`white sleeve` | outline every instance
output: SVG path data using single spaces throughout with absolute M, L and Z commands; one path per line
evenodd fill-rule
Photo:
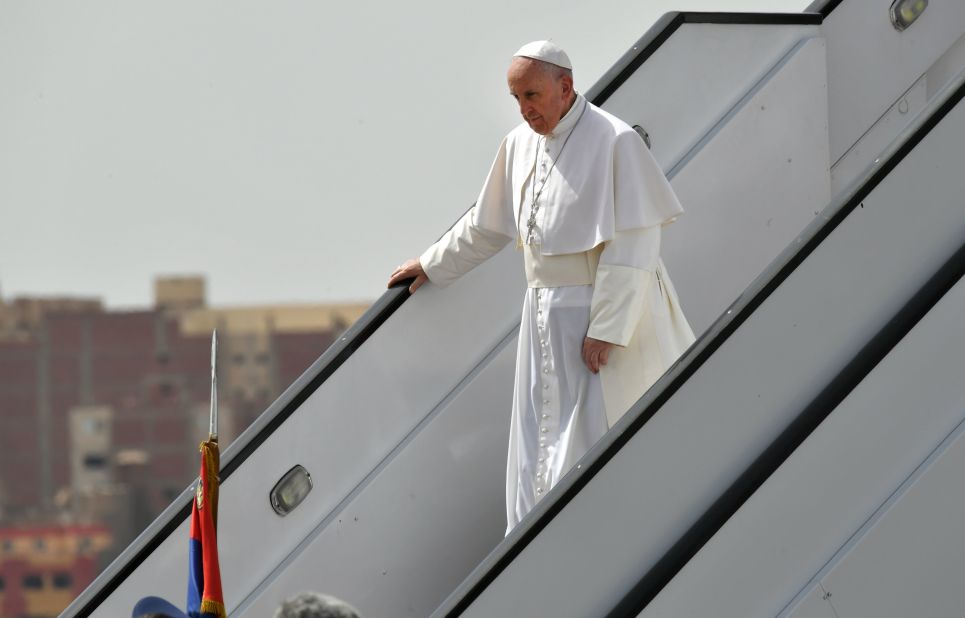
M 473 207 L 438 241 L 431 246 L 420 256 L 419 260 L 430 281 L 437 285 L 444 287 L 500 251 L 512 239 L 503 234 L 486 229 L 475 223 L 476 207 Z
M 625 347 L 630 342 L 644 309 L 646 293 L 659 261 L 661 225 L 649 227 L 618 231 L 613 239 L 605 243 L 596 274 L 591 305 L 590 325 L 586 336 Z

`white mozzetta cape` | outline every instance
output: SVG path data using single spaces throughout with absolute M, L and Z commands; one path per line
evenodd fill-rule
M 530 214 L 530 204 L 524 202 L 523 188 L 535 171 L 538 153 L 556 164 L 548 177 L 540 199 L 539 226 L 542 231 L 542 254 L 554 255 L 586 251 L 614 238 L 617 231 L 644 228 L 669 223 L 683 212 L 679 202 L 664 174 L 639 135 L 623 121 L 589 103 L 582 95 L 578 95 L 575 103 L 550 136 L 543 140 L 524 123 L 504 137 L 476 204 L 475 224 L 486 230 L 514 238 Z M 546 152 L 537 153 L 542 141 Z

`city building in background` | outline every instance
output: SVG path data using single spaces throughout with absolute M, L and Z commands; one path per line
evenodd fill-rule
M 23 616 L 56 616 L 74 599 L 98 573 L 98 557 L 110 549 L 114 537 L 106 525 L 35 525 L 0 529 L 0 615 L 15 618 Z
M 210 390 L 210 338 L 215 327 L 219 334 L 220 439 L 225 448 L 367 308 L 366 304 L 289 305 L 246 307 L 207 307 L 203 277 L 159 277 L 155 282 L 155 303 L 150 309 L 109 311 L 98 298 L 0 298 L 0 616 L 54 616 L 197 476 L 197 444 L 206 437 Z

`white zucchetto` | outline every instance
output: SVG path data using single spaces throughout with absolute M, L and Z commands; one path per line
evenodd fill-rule
M 535 41 L 522 46 L 514 55 L 514 57 L 524 57 L 542 61 L 567 69 L 572 70 L 572 66 L 570 60 L 565 52 L 557 45 L 549 41 Z

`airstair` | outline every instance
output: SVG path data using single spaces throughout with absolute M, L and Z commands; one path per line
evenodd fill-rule
M 965 261 L 965 103 L 965 5 L 958 0 L 932 0 L 916 22 L 900 32 L 889 19 L 889 1 L 848 0 L 815 4 L 803 15 L 670 13 L 657 23 L 586 96 L 644 132 L 688 212 L 665 233 L 663 255 L 699 340 L 507 539 L 503 539 L 505 461 L 516 334 L 524 285 L 520 256 L 511 247 L 445 290 L 427 287 L 411 298 L 403 288 L 390 290 L 232 445 L 223 456 L 219 538 L 226 603 L 232 616 L 268 616 L 282 599 L 304 590 L 322 590 L 349 599 L 368 616 L 833 616 L 938 615 L 965 602 L 954 575 L 965 569 L 965 546 L 952 526 L 965 515 L 962 381 L 965 290 L 959 283 Z M 190 487 L 66 610 L 66 615 L 122 616 L 146 593 L 181 599 L 185 588 L 187 523 L 192 492 Z M 315 489 L 286 517 L 273 511 L 268 492 L 296 464 L 309 471 Z

